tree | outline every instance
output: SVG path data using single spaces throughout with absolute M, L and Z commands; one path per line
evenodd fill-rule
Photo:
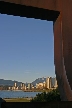
M 40 94 L 39 92 L 36 96 L 37 97 L 35 97 L 30 101 L 33 102 L 42 102 L 55 101 L 61 101 L 60 97 L 60 93 L 59 93 L 58 89 L 59 88 L 55 89 L 49 92 L 48 93 L 44 92 Z

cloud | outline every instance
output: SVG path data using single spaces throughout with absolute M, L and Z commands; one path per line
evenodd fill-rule
M 25 71 L 27 72 L 23 72 L 27 74 L 32 72 L 29 71 Z
M 35 72 L 37 73 L 34 74 L 41 74 L 39 73 Z
M 38 72 L 34 72 L 33 70 L 33 72 L 29 70 L 27 70 L 23 73 L 30 74 L 28 73 L 37 74 L 41 74 Z

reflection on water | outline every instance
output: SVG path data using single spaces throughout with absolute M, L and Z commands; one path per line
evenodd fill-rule
M 17 91 L 0 91 L 0 97 L 3 98 L 16 98 L 29 97 L 35 97 L 36 95 L 37 94 L 42 92 L 29 92 Z

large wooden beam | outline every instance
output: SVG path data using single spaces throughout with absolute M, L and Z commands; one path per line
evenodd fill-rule
M 71 67 L 72 61 L 72 32 L 71 28 L 72 24 L 72 12 L 71 14 L 72 8 L 72 1 L 70 0 L 57 0 L 56 5 L 56 9 L 60 10 L 60 14 L 56 21 L 54 25 L 54 58 L 55 66 L 56 74 L 58 82 L 60 92 L 62 97 L 61 96 L 62 100 L 65 100 L 72 101 L 72 75 L 71 77 L 72 73 L 72 65 Z
M 40 8 L 52 10 L 56 10 L 56 5 L 55 7 L 56 3 L 56 0 L 0 0 L 1 1 L 12 3 L 23 5 L 35 7 Z
M 53 21 L 54 38 L 54 58 L 55 70 L 56 76 L 58 83 L 59 90 L 61 95 L 61 98 L 64 102 L 65 100 L 72 101 L 72 70 L 72 39 L 72 8 L 72 0 L 0 0 L 0 13 L 4 13 L 8 14 L 15 15 L 15 14 L 21 16 L 30 17 L 52 21 Z M 13 8 L 16 7 L 16 9 Z M 6 6 L 7 5 L 9 6 Z

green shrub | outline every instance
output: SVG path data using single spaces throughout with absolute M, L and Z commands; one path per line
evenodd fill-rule
M 35 97 L 30 101 L 33 102 L 42 102 L 55 101 L 61 101 L 60 96 L 60 92 L 59 94 L 58 88 L 49 92 L 48 93 L 44 92 L 40 94 L 39 93 L 35 96 L 37 97 Z

